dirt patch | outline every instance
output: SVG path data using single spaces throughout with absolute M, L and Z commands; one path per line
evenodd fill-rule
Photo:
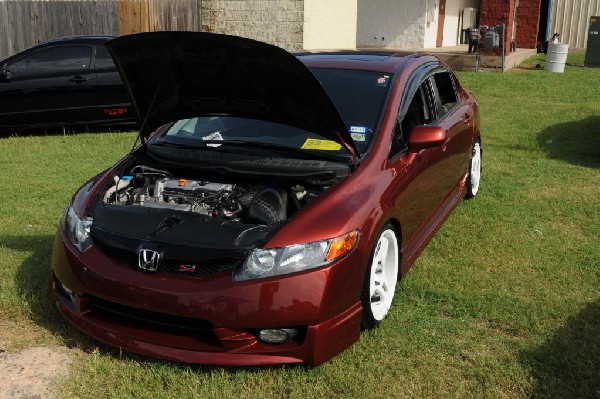
M 53 389 L 55 384 L 58 379 L 67 375 L 71 359 L 67 353 L 58 349 L 54 349 L 43 347 L 28 348 L 19 353 L 12 354 L 7 352 L 0 352 L 0 399 L 47 399 L 54 398 Z

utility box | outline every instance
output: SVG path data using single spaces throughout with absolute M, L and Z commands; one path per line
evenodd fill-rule
M 483 42 L 483 47 L 487 49 L 498 48 L 499 46 L 499 37 L 498 33 L 494 30 L 488 30 L 485 34 Z
M 587 48 L 584 63 L 586 67 L 600 67 L 600 16 L 590 16 L 590 21 L 588 33 Z

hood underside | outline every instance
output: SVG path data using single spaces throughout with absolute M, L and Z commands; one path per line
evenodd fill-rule
M 296 57 L 281 48 L 264 43 L 239 37 L 197 32 L 154 32 L 125 36 L 107 42 L 106 46 L 112 55 L 133 100 L 142 126 L 140 134 L 144 139 L 162 124 L 186 118 L 205 115 L 230 115 L 272 121 L 305 129 L 335 141 L 356 152 L 356 148 L 337 110 L 318 80 Z

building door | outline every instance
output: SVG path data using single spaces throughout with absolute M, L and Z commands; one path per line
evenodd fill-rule
M 446 0 L 440 0 L 439 7 L 438 27 L 437 34 L 436 47 L 442 47 L 443 39 L 444 24 L 445 16 Z

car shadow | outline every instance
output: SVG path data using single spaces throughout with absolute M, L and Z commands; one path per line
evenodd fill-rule
M 76 347 L 85 351 L 91 351 L 94 346 L 93 342 L 68 324 L 60 315 L 48 297 L 50 262 L 54 235 L 32 235 L 12 236 L 0 235 L 0 242 L 3 247 L 11 248 L 16 251 L 30 254 L 21 264 L 16 271 L 14 279 L 17 294 L 23 305 L 27 307 L 29 317 L 34 323 L 50 332 L 54 336 L 59 338 L 62 344 L 70 348 Z
M 600 167 L 600 116 L 592 116 L 583 120 L 572 122 L 558 124 L 550 126 L 539 133 L 537 138 L 540 148 L 552 159 L 562 160 L 571 164 L 595 168 Z
M 532 371 L 536 381 L 536 385 L 531 396 L 535 398 L 600 398 L 600 300 L 588 304 L 580 313 L 566 321 L 564 326 L 558 329 L 550 339 L 537 348 L 521 352 L 521 362 Z
M 0 235 L 0 245 L 19 252 L 30 253 L 17 270 L 14 277 L 17 293 L 21 301 L 27 308 L 31 321 L 50 332 L 54 336 L 58 338 L 63 345 L 69 348 L 75 348 L 87 353 L 98 353 L 118 359 L 131 359 L 139 363 L 152 364 L 156 363 L 167 364 L 182 370 L 190 368 L 195 371 L 202 372 L 219 369 L 225 369 L 233 373 L 240 371 L 249 372 L 258 372 L 265 369 L 273 369 L 295 367 L 311 367 L 303 364 L 236 367 L 228 367 L 204 365 L 194 365 L 172 362 L 120 350 L 89 337 L 70 325 L 60 314 L 48 297 L 50 265 L 54 235 L 22 235 L 16 236 Z

